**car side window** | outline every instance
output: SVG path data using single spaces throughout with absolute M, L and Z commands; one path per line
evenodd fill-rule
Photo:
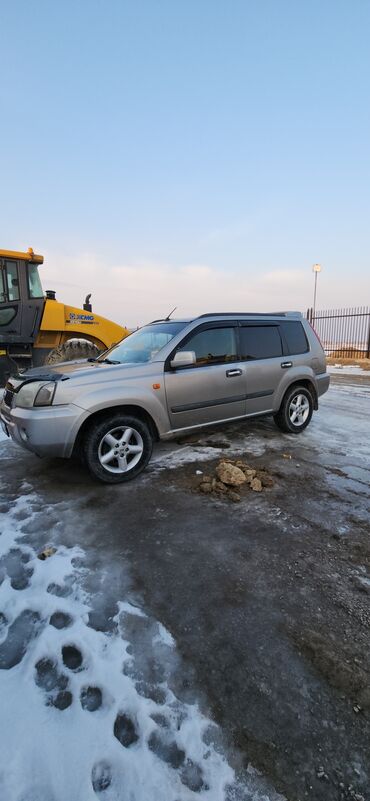
M 262 325 L 252 326 L 243 326 L 240 328 L 241 350 L 241 355 L 243 360 L 253 360 L 270 358 L 282 356 L 282 344 L 278 326 L 270 325 Z
M 300 322 L 287 321 L 280 324 L 284 336 L 288 347 L 289 354 L 293 355 L 305 353 L 309 350 L 308 343 L 304 329 Z
M 235 328 L 231 327 L 217 327 L 203 330 L 191 337 L 185 344 L 180 346 L 178 350 L 194 351 L 196 356 L 196 362 L 195 367 L 210 365 L 222 364 L 237 361 L 237 349 L 235 332 Z

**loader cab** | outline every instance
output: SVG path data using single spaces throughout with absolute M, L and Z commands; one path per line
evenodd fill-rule
M 19 343 L 32 344 L 37 336 L 39 330 L 44 304 L 44 296 L 38 270 L 39 266 L 43 261 L 43 257 L 35 254 L 30 248 L 25 254 L 11 251 L 0 250 L 0 344 L 10 345 Z

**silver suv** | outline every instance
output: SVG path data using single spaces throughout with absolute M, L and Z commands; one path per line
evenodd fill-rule
M 318 397 L 328 390 L 329 383 L 324 352 L 314 331 L 299 312 L 264 314 L 206 314 L 191 320 L 157 320 L 143 327 L 95 359 L 63 363 L 56 366 L 32 369 L 8 380 L 0 410 L 1 421 L 4 431 L 23 447 L 41 456 L 71 457 L 73 453 L 80 453 L 92 474 L 103 482 L 118 483 L 134 478 L 145 468 L 151 456 L 154 441 L 206 426 L 245 418 L 271 414 L 282 431 L 298 434 L 305 429 L 318 405 Z

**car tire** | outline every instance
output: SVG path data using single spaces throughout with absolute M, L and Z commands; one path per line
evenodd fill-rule
M 83 459 L 91 474 L 101 482 L 115 484 L 130 481 L 140 474 L 146 467 L 151 457 L 153 446 L 153 439 L 147 424 L 137 417 L 120 413 L 116 413 L 98 420 L 92 424 L 85 435 L 82 448 Z
M 285 394 L 278 413 L 274 415 L 274 420 L 277 426 L 283 431 L 287 433 L 299 434 L 307 427 L 310 422 L 313 412 L 314 405 L 312 396 L 309 390 L 304 386 L 295 385 L 289 389 Z

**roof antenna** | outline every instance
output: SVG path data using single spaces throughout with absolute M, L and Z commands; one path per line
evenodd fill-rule
M 172 310 L 165 319 L 166 321 L 170 320 L 170 318 L 171 316 L 178 307 L 174 307 L 174 309 L 172 309 Z

